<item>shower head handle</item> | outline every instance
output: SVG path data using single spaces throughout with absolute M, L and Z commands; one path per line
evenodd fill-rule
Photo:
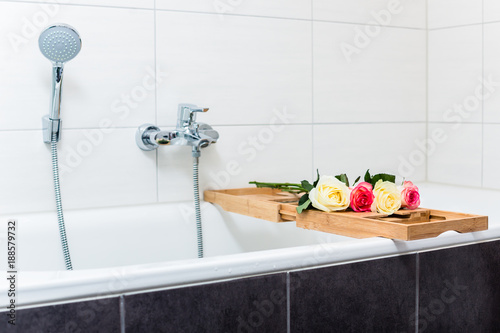
M 62 122 L 60 118 L 61 108 L 61 103 L 63 76 L 63 71 L 64 69 L 63 64 L 53 64 L 52 73 L 52 85 L 51 102 L 50 113 L 42 118 L 43 132 L 43 140 L 46 144 L 52 142 L 54 134 L 56 142 L 60 141 L 61 133 L 60 131 Z
M 64 69 L 62 64 L 58 65 L 54 65 L 52 72 L 53 79 L 52 80 L 52 92 L 51 107 L 49 117 L 51 120 L 60 119 L 61 101 L 62 92 L 63 74 L 63 69 Z

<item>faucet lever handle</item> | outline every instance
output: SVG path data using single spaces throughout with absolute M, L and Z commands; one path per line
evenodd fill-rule
M 178 116 L 177 129 L 181 129 L 189 126 L 196 122 L 196 116 L 195 112 L 206 112 L 210 109 L 208 108 L 201 108 L 195 105 L 191 104 L 179 104 L 178 107 Z
M 191 112 L 206 112 L 210 109 L 208 108 L 194 108 L 196 109 L 191 109 Z

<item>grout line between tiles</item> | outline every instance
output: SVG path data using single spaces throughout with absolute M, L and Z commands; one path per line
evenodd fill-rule
M 424 120 L 422 121 L 387 121 L 365 122 L 326 122 L 316 123 L 312 122 L 294 123 L 290 123 L 286 126 L 297 125 L 375 125 L 398 124 L 424 124 L 427 122 Z M 218 126 L 222 127 L 227 126 L 269 126 L 269 123 L 264 123 L 260 124 L 216 124 L 212 126 Z M 461 122 L 464 123 L 466 122 Z
M 456 124 L 455 122 L 447 121 L 434 121 L 432 120 L 428 122 L 431 124 L 445 124 L 452 125 Z M 470 125 L 480 125 L 483 123 L 479 121 L 474 122 L 470 121 L 466 122 L 467 121 L 463 121 L 459 123 L 461 124 Z
M 484 130 L 485 129 L 484 122 L 485 113 L 484 106 L 484 81 L 485 77 L 484 64 L 484 50 L 485 52 L 484 43 L 484 0 L 482 2 L 482 32 L 481 36 L 482 38 L 481 42 L 482 60 L 482 83 L 481 81 L 483 98 L 481 100 L 482 113 L 481 122 L 481 187 L 485 186 L 484 185 L 484 146 L 485 142 L 484 137 L 485 137 Z
M 287 333 L 290 333 L 291 331 L 291 326 L 290 307 L 290 272 L 287 272 L 286 275 L 286 300 L 287 325 Z
M 435 184 L 435 185 L 454 186 L 458 186 L 462 188 L 474 189 L 490 191 L 500 191 L 500 188 L 490 187 L 486 187 L 471 185 L 466 185 L 448 182 L 438 181 L 428 181 L 428 183 Z
M 415 27 L 397 26 L 392 25 L 372 24 L 364 22 L 362 23 L 358 22 L 354 22 L 326 20 L 319 20 L 311 18 L 285 17 L 273 16 L 259 15 L 255 15 L 232 13 L 224 13 L 223 15 L 229 16 L 244 17 L 264 18 L 269 19 L 293 20 L 298 21 L 310 21 L 327 23 L 342 24 L 351 25 L 374 26 L 378 27 L 403 29 L 416 30 L 423 30 L 425 29 Z M 162 9 L 158 9 L 158 11 L 171 12 L 178 12 L 199 14 L 218 15 L 222 15 L 214 12 L 192 11 L 184 10 Z M 311 12 L 311 17 L 313 14 Z
M 156 84 L 155 85 L 155 123 L 157 126 L 158 122 L 158 82 L 156 79 L 158 78 L 157 55 L 157 19 L 156 4 L 156 0 L 154 0 L 154 13 L 153 11 L 154 16 L 153 20 L 154 26 L 154 68 Z M 155 158 L 155 165 L 156 187 L 156 201 L 159 202 L 159 154 L 158 149 L 156 149 Z
M 311 20 L 314 20 L 314 1 L 316 0 L 310 0 L 311 6 Z
M 119 300 L 120 319 L 120 331 L 121 333 L 125 333 L 125 302 L 124 295 L 120 295 Z
M 461 28 L 463 27 L 476 26 L 484 24 L 482 22 L 480 23 L 474 23 L 459 25 L 448 26 L 442 27 L 433 28 L 427 29 L 430 31 L 444 30 L 448 29 Z
M 158 203 L 160 202 L 159 197 L 159 151 L 160 150 L 156 149 L 155 156 L 155 165 L 156 183 L 156 202 Z
M 487 21 L 486 23 L 484 20 L 484 2 L 483 4 L 483 25 L 488 24 L 495 24 L 500 23 L 500 20 Z
M 187 10 L 165 9 L 157 9 L 157 11 L 166 12 L 179 13 L 194 14 L 217 15 L 217 16 L 222 15 L 232 17 L 247 17 L 252 18 L 275 19 L 283 20 L 304 21 L 311 21 L 311 18 L 288 17 L 271 16 L 261 15 L 240 14 L 236 13 L 223 13 L 223 14 L 215 12 L 209 12 L 199 11 Z
M 351 22 L 335 21 L 327 20 L 313 19 L 314 22 L 329 23 L 337 24 L 358 25 L 374 27 L 391 28 L 402 29 L 415 30 L 419 31 L 421 30 L 425 30 L 425 28 L 410 27 L 400 26 L 387 25 L 379 24 L 371 24 L 367 23 Z
M 158 12 L 156 11 L 169 12 L 173 12 L 198 14 L 221 15 L 221 13 L 198 11 L 167 9 L 160 9 L 156 8 L 156 2 L 153 8 L 142 7 L 124 6 L 101 5 L 87 4 L 61 3 L 57 1 L 34 1 L 12 0 L 0 0 L 1 2 L 36 4 L 59 4 L 65 6 L 78 6 L 87 7 L 104 8 L 123 9 L 144 10 Z M 415 30 L 423 30 L 425 29 L 414 27 L 396 26 L 388 25 L 372 24 L 356 22 L 348 22 L 323 20 L 313 20 L 318 22 L 355 25 L 372 26 L 379 26 L 387 28 L 395 28 Z M 246 17 L 289 20 L 302 21 L 314 21 L 310 18 L 286 17 L 273 16 L 228 13 L 224 13 L 225 16 Z
M 416 297 L 415 302 L 415 332 L 418 333 L 419 321 L 419 289 L 420 269 L 420 259 L 418 251 L 416 254 L 416 286 L 415 293 Z
M 429 138 L 429 40 L 428 17 L 428 0 L 426 0 L 426 11 L 425 9 L 426 17 L 426 24 L 425 22 L 426 29 L 425 34 L 426 32 L 425 40 L 426 46 L 426 50 L 425 54 L 426 58 L 425 60 L 426 64 L 425 65 L 426 69 L 425 94 L 425 106 L 426 110 L 425 111 L 426 115 L 425 130 L 425 139 L 428 140 Z M 429 156 L 428 151 L 426 151 L 425 160 L 425 181 L 429 181 Z
M 123 6 L 101 5 L 80 4 L 66 3 L 58 1 L 33 1 L 13 0 L 0 0 L 0 3 L 6 3 L 4 2 L 15 3 L 38 4 L 36 5 L 45 4 L 57 4 L 63 6 L 74 6 L 89 7 L 102 8 L 121 9 L 144 10 L 151 11 L 154 9 L 152 8 L 143 7 Z
M 154 28 L 154 70 L 156 83 L 155 86 L 155 123 L 157 126 L 158 122 L 158 79 L 157 54 L 157 23 L 156 4 L 156 0 L 155 0 L 154 5 L 154 16 L 153 20 Z
M 316 125 L 375 125 L 400 124 L 404 125 L 419 124 L 425 124 L 427 121 L 380 121 L 376 122 L 330 122 L 314 123 L 310 122 L 298 123 L 291 123 L 285 125 L 287 126 L 293 126 Z M 214 124 L 211 126 L 218 127 L 248 127 L 253 126 L 258 127 L 265 126 L 269 126 L 269 123 L 255 124 L 257 123 L 251 123 L 247 124 Z M 3 132 L 10 132 L 33 131 L 43 131 L 39 128 L 19 128 L 17 129 L 0 129 L 0 133 Z M 85 130 L 100 129 L 100 127 L 79 127 L 77 128 L 64 128 L 63 131 L 81 130 Z M 116 126 L 112 129 L 132 129 L 136 130 L 138 126 Z M 173 125 L 157 124 L 157 126 L 162 127 L 170 127 L 174 128 L 175 124 Z M 467 122 L 462 122 L 462 124 L 479 124 L 481 123 Z M 500 122 L 491 122 L 488 124 L 500 124 Z M 430 122 L 433 123 L 440 123 L 438 122 Z M 441 123 L 447 123 L 446 121 Z
M 315 152 L 314 127 L 315 118 L 314 117 L 314 109 L 315 105 L 314 100 L 314 46 L 314 20 L 311 23 L 311 124 L 311 153 L 312 177 L 311 179 L 315 180 L 314 166 L 315 168 Z M 311 1 L 311 16 L 312 18 L 314 8 L 313 1 Z

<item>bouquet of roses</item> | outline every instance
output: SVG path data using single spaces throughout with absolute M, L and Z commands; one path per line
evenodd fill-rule
M 327 212 L 338 211 L 344 211 L 349 208 L 356 212 L 364 212 L 371 211 L 390 215 L 401 208 L 414 209 L 418 208 L 420 204 L 420 197 L 418 187 L 414 185 L 411 181 L 405 181 L 398 187 L 395 182 L 396 177 L 393 175 L 382 173 L 371 176 L 368 169 L 365 174 L 363 182 L 358 183 L 361 177 L 357 178 L 351 187 L 346 173 L 335 176 L 320 176 L 318 171 L 316 180 L 312 185 L 308 180 L 303 180 L 300 184 L 290 183 L 277 183 L 249 182 L 259 187 L 270 187 L 293 193 L 304 193 L 300 198 L 297 209 L 298 214 L 311 207 Z

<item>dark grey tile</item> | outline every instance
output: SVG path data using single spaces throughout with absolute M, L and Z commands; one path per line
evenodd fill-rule
M 420 254 L 419 332 L 500 332 L 500 241 L 491 242 L 423 253 Z
M 362 262 L 290 273 L 290 308 L 291 332 L 343 332 L 415 332 L 416 270 L 416 255 L 405 255 L 396 257 Z
M 126 333 L 159 332 L 253 332 L 286 332 L 286 274 L 283 273 L 190 287 L 127 296 L 125 297 Z
M 39 333 L 87 332 L 120 333 L 120 323 L 119 298 L 109 298 L 105 299 L 41 307 L 21 310 L 16 311 L 16 326 L 8 325 L 5 320 L 0 327 L 0 332 Z M 1 316 L 4 317 L 4 312 Z

